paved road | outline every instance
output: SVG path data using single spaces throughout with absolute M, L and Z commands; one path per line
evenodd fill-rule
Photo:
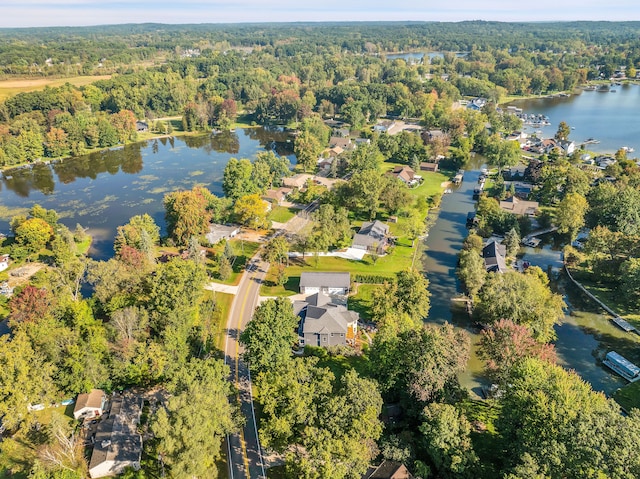
M 258 301 L 260 286 L 267 272 L 268 264 L 256 256 L 249 262 L 238 287 L 238 291 L 233 302 L 227 326 L 227 335 L 225 347 L 225 362 L 231 368 L 231 377 L 238 389 L 241 412 L 246 421 L 239 433 L 227 436 L 227 440 L 229 472 L 230 479 L 243 479 L 266 478 L 262 454 L 259 443 L 252 398 L 250 371 L 241 356 L 243 349 L 238 341 L 238 337 L 252 317 L 253 313 Z

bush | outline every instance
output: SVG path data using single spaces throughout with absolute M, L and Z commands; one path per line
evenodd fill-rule
M 354 274 L 354 282 L 364 284 L 382 284 L 386 282 L 391 282 L 395 280 L 395 277 L 391 276 L 380 275 L 372 274 Z

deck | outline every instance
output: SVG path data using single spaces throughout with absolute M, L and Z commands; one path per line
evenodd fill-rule
M 627 332 L 637 332 L 637 329 L 632 325 L 625 320 L 618 316 L 615 317 L 611 320 L 618 326 L 622 329 Z

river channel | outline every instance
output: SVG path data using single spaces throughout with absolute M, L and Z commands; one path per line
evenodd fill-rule
M 165 224 L 162 200 L 166 193 L 199 185 L 209 188 L 214 194 L 222 195 L 222 180 L 224 168 L 231 157 L 252 158 L 260 151 L 273 150 L 288 157 L 295 164 L 291 137 L 280 129 L 250 128 L 209 136 L 169 137 L 128 145 L 123 148 L 108 150 L 49 164 L 39 164 L 29 167 L 5 171 L 0 184 L 0 232 L 8 233 L 10 218 L 18 214 L 25 214 L 33 204 L 55 209 L 61 217 L 61 222 L 73 229 L 77 223 L 89 228 L 94 240 L 90 253 L 93 258 L 104 259 L 113 256 L 113 240 L 118 226 L 126 223 L 131 216 L 149 213 L 162 228 Z
M 636 363 L 640 363 L 640 340 L 637 334 L 623 332 L 611 322 L 608 315 L 579 293 L 562 272 L 561 243 L 557 236 L 550 234 L 542 237 L 542 243 L 536 248 L 522 248 L 523 259 L 551 273 L 553 287 L 562 295 L 567 305 L 566 313 L 561 323 L 556 326 L 557 339 L 555 345 L 560 364 L 569 369 L 573 369 L 596 390 L 609 394 L 627 383 L 601 363 L 607 352 L 614 350 Z M 483 374 L 483 363 L 477 356 L 477 344 L 481 336 L 471 325 L 463 303 L 454 300 L 461 295 L 456 276 L 457 256 L 467 235 L 466 222 L 467 213 L 474 210 L 473 190 L 477 183 L 484 160 L 479 154 L 470 163 L 460 186 L 454 186 L 451 194 L 444 195 L 435 220 L 424 243 L 423 266 L 429 280 L 429 288 L 431 292 L 431 306 L 428 321 L 438 323 L 449 322 L 468 331 L 471 335 L 473 344 L 471 357 L 466 371 L 459 376 L 461 384 L 479 397 L 482 387 L 489 382 Z

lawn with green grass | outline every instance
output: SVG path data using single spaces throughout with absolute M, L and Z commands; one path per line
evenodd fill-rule
M 334 355 L 329 353 L 326 348 L 306 346 L 305 349 L 305 356 L 313 356 L 319 358 L 318 367 L 326 367 L 333 373 L 337 380 L 341 378 L 347 370 L 353 369 L 361 376 L 369 376 L 369 360 L 367 356 L 363 354 L 358 354 L 346 356 L 340 354 Z
M 295 208 L 289 207 L 280 206 L 274 206 L 270 212 L 269 211 L 268 220 L 280 223 L 285 223 L 295 216 L 299 210 Z
M 215 301 L 217 308 L 217 312 L 213 326 L 214 343 L 216 347 L 220 352 L 224 353 L 225 342 L 226 334 L 225 335 L 227 322 L 230 315 L 232 303 L 235 297 L 234 295 L 215 291 L 205 290 L 204 298 Z
M 630 412 L 631 408 L 636 408 L 640 409 L 640 382 L 637 381 L 629 384 L 619 389 L 613 393 L 612 397 L 625 411 Z
M 218 272 L 218 265 L 217 261 L 210 257 L 207 258 L 206 265 L 208 270 L 212 275 L 215 282 L 230 285 L 236 285 L 240 282 L 241 276 L 245 269 L 247 263 L 253 257 L 260 247 L 261 243 L 235 239 L 228 240 L 232 247 L 235 260 L 232 266 L 232 272 L 230 276 L 227 280 L 223 281 L 217 278 Z M 223 253 L 226 244 L 222 241 L 208 250 L 217 257 Z
M 271 266 L 261 290 L 261 295 L 270 296 L 288 296 L 299 292 L 299 279 L 302 271 L 333 272 L 349 272 L 353 275 L 358 274 L 386 276 L 391 278 L 398 272 L 410 268 L 413 260 L 414 251 L 409 240 L 401 240 L 384 256 L 380 256 L 375 263 L 371 255 L 367 255 L 361 260 L 353 260 L 336 257 L 319 256 L 308 255 L 304 258 L 292 258 L 286 270 L 288 281 L 284 286 L 279 286 L 274 283 L 278 270 Z
M 368 320 L 371 318 L 371 309 L 373 305 L 373 296 L 374 290 L 380 285 L 370 284 L 358 284 L 356 293 L 349 297 L 348 301 L 349 305 L 349 309 L 359 313 L 361 319 Z
M 596 283 L 589 281 L 587 274 L 583 268 L 577 279 L 588 291 L 627 321 L 640 330 L 640 312 L 635 303 L 630 303 L 627 299 L 627 295 L 621 294 L 615 285 L 608 284 Z

